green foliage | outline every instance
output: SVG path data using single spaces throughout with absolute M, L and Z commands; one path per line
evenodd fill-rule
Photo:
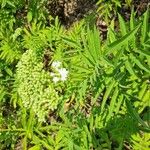
M 119 26 L 115 29 L 113 20 L 108 28 L 106 41 L 100 38 L 98 29 L 94 26 L 89 26 L 87 20 L 83 20 L 73 25 L 70 29 L 66 29 L 60 25 L 58 18 L 50 19 L 50 25 L 45 24 L 47 15 L 45 7 L 46 1 L 41 1 L 37 0 L 27 2 L 27 11 L 23 13 L 25 20 L 19 22 L 14 15 L 18 10 L 23 8 L 24 4 L 22 1 L 12 1 L 4 0 L 0 1 L 1 7 L 0 13 L 1 17 L 0 44 L 0 136 L 0 143 L 3 149 L 17 149 L 20 143 L 21 149 L 30 150 L 39 149 L 58 150 L 62 149 L 71 150 L 85 150 L 94 149 L 99 150 L 110 149 L 149 149 L 149 134 L 150 130 L 149 117 L 149 107 L 150 87 L 149 83 L 150 73 L 150 55 L 149 51 L 150 43 L 149 10 L 146 11 L 141 18 L 135 19 L 135 14 L 133 11 L 127 23 L 119 13 L 118 15 Z M 120 1 L 113 1 L 116 7 L 120 7 Z M 129 6 L 131 1 L 125 1 Z M 112 5 L 109 0 L 108 5 Z
M 98 8 L 97 10 L 100 16 L 100 17 L 104 18 L 104 20 L 108 23 L 109 23 L 111 19 L 115 17 L 119 9 L 119 8 L 123 7 L 123 5 L 126 7 L 130 7 L 132 3 L 133 0 L 125 0 L 125 2 L 123 2 L 119 0 L 106 0 L 108 1 L 102 0 L 98 0 L 97 4 Z
M 132 139 L 133 144 L 132 145 L 133 149 L 138 150 L 148 150 L 150 147 L 149 148 L 150 142 L 150 134 L 148 133 L 141 133 L 141 136 L 140 134 L 134 135 L 132 137 L 133 141 Z

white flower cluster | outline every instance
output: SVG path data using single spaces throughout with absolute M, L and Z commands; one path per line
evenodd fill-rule
M 59 81 L 65 81 L 66 80 L 68 75 L 68 71 L 64 68 L 61 68 L 62 65 L 61 62 L 57 61 L 54 61 L 51 66 L 52 66 L 52 67 L 54 70 L 55 71 L 50 73 L 52 74 L 50 74 L 53 79 L 53 82 L 56 83 Z
M 21 99 L 24 106 L 24 107 L 33 109 L 37 116 L 39 121 L 41 122 L 45 120 L 45 116 L 47 115 L 50 110 L 52 110 L 56 109 L 58 104 L 61 97 L 60 97 L 55 89 L 54 88 L 52 83 L 51 85 L 51 78 L 49 74 L 49 72 L 47 72 L 43 69 L 44 67 L 43 63 L 42 62 L 42 56 L 40 61 L 39 56 L 38 59 L 34 51 L 32 50 L 27 50 L 23 55 L 17 66 L 16 81 L 18 89 L 18 93 Z

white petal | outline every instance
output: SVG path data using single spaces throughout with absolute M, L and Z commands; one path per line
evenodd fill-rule
M 62 68 L 57 71 L 59 72 L 61 76 L 61 80 L 64 81 L 66 80 L 68 73 L 68 71 L 64 68 Z
M 56 83 L 60 80 L 59 79 L 58 77 L 54 77 L 53 80 L 54 83 Z
M 52 77 L 56 76 L 55 75 L 55 73 L 51 72 L 50 75 Z

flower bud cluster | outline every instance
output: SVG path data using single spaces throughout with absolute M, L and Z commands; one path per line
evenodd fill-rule
M 33 109 L 37 116 L 39 121 L 44 121 L 46 116 L 50 110 L 52 111 L 57 108 L 58 103 L 60 98 L 57 92 L 54 88 L 52 82 L 51 83 L 52 78 L 49 74 L 49 72 L 47 72 L 43 69 L 44 67 L 43 63 L 42 62 L 42 56 L 40 61 L 39 56 L 37 60 L 36 54 L 33 50 L 29 49 L 31 50 L 27 50 L 23 55 L 17 66 L 16 81 L 18 89 L 18 93 L 21 99 L 24 107 Z

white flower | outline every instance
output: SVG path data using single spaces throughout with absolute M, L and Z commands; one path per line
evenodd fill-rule
M 54 61 L 52 64 L 52 67 L 56 69 L 55 72 L 51 72 L 50 75 L 53 79 L 54 84 L 55 83 L 59 81 L 59 80 L 64 81 L 66 80 L 68 73 L 68 72 L 65 68 L 61 68 L 61 65 L 62 63 L 58 61 Z
M 61 62 L 57 61 L 55 61 L 52 63 L 52 67 L 57 69 L 61 66 Z
M 67 77 L 68 73 L 68 71 L 64 68 L 62 68 L 57 71 L 60 73 L 61 79 L 59 80 L 65 81 Z
M 50 75 L 52 77 L 56 76 L 55 75 L 55 73 L 51 72 Z
M 58 77 L 53 77 L 53 82 L 56 83 L 60 80 Z

